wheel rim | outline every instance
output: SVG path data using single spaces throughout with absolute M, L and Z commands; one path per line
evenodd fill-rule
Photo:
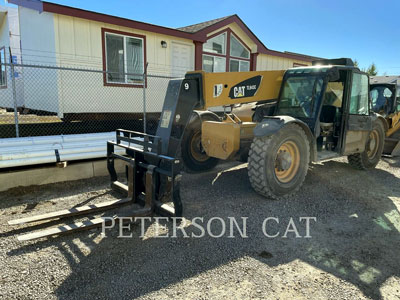
M 377 130 L 374 130 L 370 133 L 369 138 L 367 145 L 367 152 L 368 158 L 372 159 L 373 158 L 375 157 L 378 151 L 380 143 L 380 139 L 379 134 Z
M 288 183 L 294 178 L 298 171 L 300 166 L 300 152 L 298 147 L 295 142 L 291 141 L 285 141 L 279 148 L 276 154 L 275 165 L 275 174 L 277 179 L 282 183 Z
M 202 132 L 198 131 L 193 136 L 191 140 L 190 148 L 192 157 L 197 161 L 202 162 L 206 161 L 209 157 L 208 156 L 204 150 L 201 144 L 201 133 Z

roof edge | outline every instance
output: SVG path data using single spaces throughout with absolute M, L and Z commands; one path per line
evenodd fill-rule
M 206 37 L 207 33 L 209 33 L 216 30 L 221 27 L 224 26 L 228 25 L 234 22 L 236 22 L 241 29 L 250 37 L 257 46 L 258 48 L 258 52 L 262 52 L 259 50 L 266 50 L 267 48 L 258 38 L 248 27 L 240 18 L 237 14 L 234 14 L 225 19 L 224 19 L 205 28 L 197 32 L 197 33 L 202 35 Z
M 8 0 L 9 3 L 24 7 L 32 9 L 37 11 L 40 13 L 44 12 L 43 11 L 43 2 L 38 0 Z
M 190 33 L 196 33 L 203 30 L 203 29 L 208 28 L 208 27 L 218 23 L 224 20 L 233 16 L 234 15 L 230 15 L 226 16 L 211 20 L 201 22 L 190 25 L 185 26 L 176 28 L 178 30 L 186 32 L 189 32 L 191 31 L 183 30 L 184 28 L 193 27 L 204 24 L 204 23 L 213 22 L 215 23 L 213 23 L 208 25 L 202 28 L 195 31 L 193 31 Z
M 152 24 L 128 19 L 105 14 L 72 7 L 48 2 L 37 0 L 9 0 L 10 3 L 42 12 L 46 12 L 80 18 L 125 27 L 162 34 L 203 42 L 205 41 L 195 34 L 185 32 L 172 28 Z

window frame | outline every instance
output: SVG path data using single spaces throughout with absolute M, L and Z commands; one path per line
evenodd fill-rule
M 371 110 L 370 105 L 371 101 L 370 100 L 370 91 L 369 78 L 367 74 L 362 72 L 354 71 L 353 71 L 351 76 L 351 80 L 350 87 L 351 87 L 350 92 L 348 99 L 349 99 L 348 104 L 348 114 L 351 115 L 362 116 L 366 116 L 370 115 Z M 362 76 L 366 76 L 367 80 L 367 85 L 368 89 L 367 92 L 367 96 L 366 113 L 360 114 L 362 113 L 352 113 L 351 110 L 351 101 L 353 90 L 354 77 L 356 74 Z
M 240 60 L 247 61 L 249 64 L 249 71 L 253 71 L 252 68 L 252 53 L 250 47 L 249 47 L 229 28 L 227 28 L 223 30 L 209 36 L 207 39 L 208 40 L 225 33 L 226 40 L 225 43 L 225 54 L 219 54 L 206 51 L 202 48 L 201 58 L 202 66 L 202 70 L 204 70 L 204 64 L 203 57 L 204 55 L 221 57 L 226 59 L 225 70 L 224 72 L 230 72 L 230 62 L 231 58 L 235 59 L 236 60 Z M 231 50 L 230 43 L 231 35 L 233 35 L 239 43 L 245 47 L 249 52 L 249 58 L 244 58 L 233 56 L 231 56 Z
M 384 89 L 383 91 L 383 95 L 387 100 L 387 98 L 391 99 L 390 98 L 396 102 L 396 90 L 393 91 L 388 85 L 384 84 L 381 84 L 377 86 Z M 369 95 L 370 97 L 372 110 L 375 111 L 374 108 L 375 108 L 378 95 L 373 96 L 372 92 L 377 88 L 376 86 L 372 86 L 374 87 L 370 87 L 369 91 Z M 391 93 L 390 97 L 385 96 L 386 89 L 387 91 L 388 89 Z M 393 105 L 392 106 L 390 109 L 392 109 Z M 377 92 L 378 94 L 378 91 Z
M 233 36 L 239 43 L 240 44 L 248 51 L 249 55 L 249 57 L 247 58 L 235 56 L 231 54 L 232 47 L 229 47 L 229 53 L 230 57 L 232 57 L 236 59 L 246 60 L 250 60 L 251 56 L 251 49 L 250 49 L 242 42 L 240 38 L 236 36 L 232 31 L 230 35 L 229 34 L 230 43 L 229 41 L 229 46 L 231 46 L 231 37 Z
M 4 56 L 4 60 L 5 64 L 7 63 L 6 48 L 7 47 L 4 46 L 0 47 L 0 73 L 1 71 L 1 52 L 3 52 Z M 5 83 L 2 86 L 0 83 L 0 89 L 7 89 L 7 66 L 3 66 L 5 67 L 4 78 Z
M 250 71 L 250 66 L 251 68 L 250 61 L 241 59 L 237 59 L 236 57 L 231 57 L 229 63 L 233 60 L 233 61 L 237 61 L 239 62 L 239 71 L 237 72 L 246 72 Z M 248 62 L 249 64 L 249 70 L 245 71 L 240 70 L 241 69 L 240 66 L 241 64 L 240 63 L 241 61 Z M 230 69 L 230 65 L 229 64 L 229 69 Z M 230 71 L 232 70 L 228 70 Z
M 225 31 L 218 34 L 210 36 L 207 40 L 203 45 L 202 47 L 202 51 L 206 53 L 211 53 L 217 56 L 225 56 L 227 55 L 228 43 L 227 45 L 228 35 L 227 31 Z M 223 50 L 224 53 L 218 53 L 207 51 L 209 49 L 204 49 L 204 47 L 207 43 L 207 42 L 213 38 L 220 36 L 221 35 L 225 35 L 224 49 Z
M 400 85 L 396 87 L 396 92 L 395 96 L 396 102 L 396 111 L 399 112 L 400 110 Z
M 126 74 L 124 83 L 120 82 L 109 82 L 107 78 L 107 60 L 106 37 L 107 34 L 118 36 L 122 36 L 124 39 L 124 59 L 125 61 L 124 66 L 124 70 L 127 74 L 127 66 L 125 56 L 126 58 L 126 37 L 141 39 L 143 44 L 142 50 L 143 64 L 143 70 L 145 70 L 147 61 L 146 56 L 147 49 L 146 46 L 146 36 L 132 33 L 126 32 L 105 28 L 101 28 L 102 39 L 103 71 L 104 71 L 103 76 L 103 85 L 106 86 L 120 87 L 139 88 L 143 88 L 143 86 L 147 87 L 147 80 L 143 85 L 143 82 L 134 83 L 130 83 L 126 82 Z
M 214 66 L 214 62 L 215 58 L 221 58 L 226 60 L 226 58 L 227 57 L 221 56 L 215 56 L 207 54 L 203 54 L 202 56 L 202 60 L 204 63 L 204 56 L 207 56 L 212 58 L 213 60 L 213 68 Z M 226 68 L 226 61 L 225 62 L 225 70 Z M 204 67 L 203 68 L 204 70 Z

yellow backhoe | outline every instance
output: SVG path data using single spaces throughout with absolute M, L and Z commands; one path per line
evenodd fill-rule
M 400 76 L 375 76 L 370 78 L 370 91 L 373 111 L 378 113 L 385 117 L 388 128 L 386 135 L 385 144 L 383 152 L 384 154 L 392 156 L 400 156 Z

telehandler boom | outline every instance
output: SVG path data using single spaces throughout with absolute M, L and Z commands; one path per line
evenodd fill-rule
M 137 209 L 131 211 L 130 216 L 150 215 L 154 212 L 169 216 L 182 217 L 182 206 L 179 190 L 180 170 L 183 163 L 189 171 L 202 171 L 214 167 L 218 161 L 248 156 L 248 173 L 251 184 L 255 191 L 264 196 L 271 198 L 287 197 L 295 193 L 303 183 L 310 163 L 347 155 L 350 164 L 359 169 L 370 169 L 376 166 L 382 154 L 386 124 L 383 118 L 370 110 L 369 83 L 368 75 L 356 68 L 350 59 L 337 59 L 316 62 L 315 66 L 290 69 L 286 71 L 270 71 L 219 73 L 190 72 L 182 79 L 170 80 L 156 134 L 152 135 L 124 130 L 117 130 L 116 142 L 108 142 L 107 162 L 113 188 L 126 194 L 128 198 L 112 203 L 98 205 L 92 209 L 99 210 L 129 203 L 138 205 Z M 20 240 L 28 240 L 101 225 L 101 220 L 95 219 L 88 222 L 59 227 L 19 237 Z M 90 207 L 86 207 L 12 221 L 12 225 L 91 212 Z M 127 164 L 127 184 L 119 181 L 114 166 L 114 159 L 120 159 Z M 251 115 L 241 119 L 240 104 L 255 102 Z M 206 109 L 224 105 L 228 111 L 221 117 Z M 115 153 L 116 146 L 127 149 L 124 156 Z

